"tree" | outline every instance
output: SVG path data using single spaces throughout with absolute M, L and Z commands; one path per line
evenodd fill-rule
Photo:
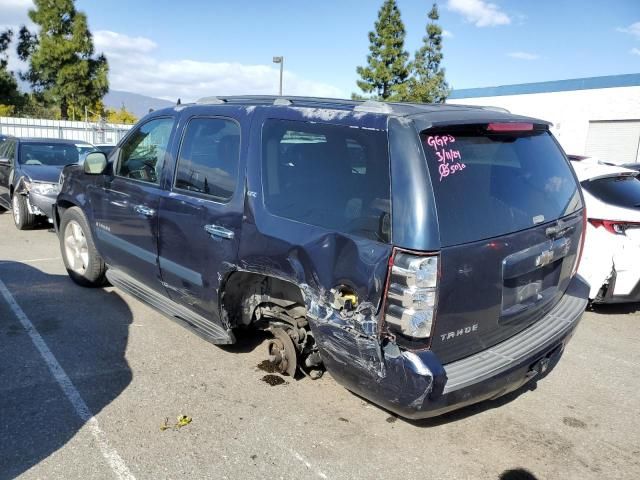
M 393 99 L 394 95 L 402 94 L 403 87 L 410 73 L 409 53 L 404 50 L 404 42 L 406 34 L 399 10 L 395 0 L 386 0 L 378 13 L 378 20 L 374 23 L 375 30 L 369 33 L 369 54 L 367 58 L 367 65 L 357 67 L 357 72 L 361 78 L 357 83 L 358 87 L 365 93 L 374 93 L 374 96 L 383 100 Z
M 408 94 L 406 100 L 424 103 L 444 103 L 450 91 L 445 78 L 445 70 L 440 65 L 443 58 L 442 49 L 442 29 L 436 22 L 439 18 L 437 6 L 434 2 L 428 16 L 431 21 L 426 26 L 426 35 L 423 39 L 423 45 L 415 54 L 413 65 L 413 74 L 407 85 Z
M 19 107 L 24 103 L 24 99 L 18 88 L 18 84 L 12 72 L 8 70 L 8 56 L 7 51 L 10 45 L 13 35 L 13 30 L 6 30 L 0 34 L 0 106 L 1 116 L 13 115 L 17 107 Z
M 133 124 L 137 122 L 137 118 L 134 114 L 127 110 L 126 110 L 124 103 L 118 111 L 111 109 L 106 109 L 106 120 L 111 123 L 129 124 Z
M 25 27 L 21 28 L 19 36 L 18 53 L 21 59 L 29 62 L 29 70 L 21 76 L 30 83 L 35 95 L 47 105 L 58 105 L 62 119 L 68 119 L 71 113 L 80 117 L 84 116 L 84 107 L 90 108 L 108 92 L 108 64 L 103 54 L 95 56 L 92 36 L 88 28 L 86 15 L 75 9 L 74 0 L 34 0 L 35 9 L 29 10 L 29 17 L 40 28 L 38 33 L 32 33 Z

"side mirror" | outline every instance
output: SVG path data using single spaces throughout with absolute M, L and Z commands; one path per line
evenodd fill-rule
M 86 157 L 84 163 L 84 173 L 91 175 L 99 175 L 103 173 L 106 168 L 107 164 L 107 158 L 103 152 L 90 152 Z

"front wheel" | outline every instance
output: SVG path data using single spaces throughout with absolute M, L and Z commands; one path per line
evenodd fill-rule
M 32 214 L 29 210 L 26 196 L 16 193 L 12 196 L 12 211 L 14 223 L 17 229 L 22 230 L 32 229 L 36 223 L 36 215 Z
M 88 223 L 82 211 L 77 206 L 65 210 L 60 223 L 59 238 L 63 260 L 67 271 L 72 280 L 79 285 L 87 287 L 99 287 L 105 284 L 106 265 L 95 247 Z

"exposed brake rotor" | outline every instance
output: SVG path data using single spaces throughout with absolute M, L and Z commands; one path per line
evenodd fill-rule
M 297 369 L 297 352 L 292 339 L 283 328 L 273 327 L 269 329 L 274 338 L 269 340 L 267 345 L 269 361 L 273 364 L 279 372 L 294 377 Z

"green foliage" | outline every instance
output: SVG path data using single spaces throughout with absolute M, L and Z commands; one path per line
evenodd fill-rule
M 426 27 L 426 34 L 423 38 L 423 45 L 415 54 L 415 59 L 413 63 L 413 74 L 408 83 L 404 100 L 423 103 L 444 103 L 450 92 L 445 76 L 445 70 L 440 65 L 443 58 L 442 49 L 442 29 L 436 22 L 439 18 L 437 6 L 435 2 L 427 17 L 431 20 Z
M 369 32 L 369 54 L 367 58 L 367 65 L 357 67 L 357 72 L 362 79 L 357 81 L 358 86 L 364 93 L 373 93 L 375 98 L 386 100 L 392 99 L 400 93 L 410 73 L 409 53 L 404 50 L 404 42 L 406 34 L 404 25 L 401 19 L 401 15 L 395 0 L 385 0 L 383 5 L 379 11 L 374 31 Z
M 107 109 L 106 112 L 106 118 L 107 122 L 112 123 L 129 124 L 133 124 L 137 122 L 137 117 L 132 113 L 127 110 L 123 104 L 119 110 Z
M 12 72 L 8 70 L 8 58 L 7 51 L 10 45 L 13 35 L 12 29 L 0 33 L 0 105 L 2 105 L 2 116 L 8 116 L 14 113 L 16 108 L 20 106 L 24 103 L 24 99 L 18 88 L 17 82 Z
M 14 115 L 15 111 L 15 106 L 13 105 L 8 105 L 0 104 L 0 117 L 11 117 Z
M 92 36 L 88 28 L 86 15 L 76 10 L 73 0 L 34 0 L 35 9 L 29 10 L 29 17 L 40 28 L 37 34 L 31 33 L 24 26 L 19 32 L 18 55 L 24 60 L 29 62 L 29 69 L 23 76 L 31 85 L 36 98 L 43 102 L 45 106 L 59 105 L 61 119 L 68 119 L 71 113 L 78 118 L 84 117 L 84 107 L 90 108 L 108 92 L 108 64 L 104 55 L 95 55 Z

